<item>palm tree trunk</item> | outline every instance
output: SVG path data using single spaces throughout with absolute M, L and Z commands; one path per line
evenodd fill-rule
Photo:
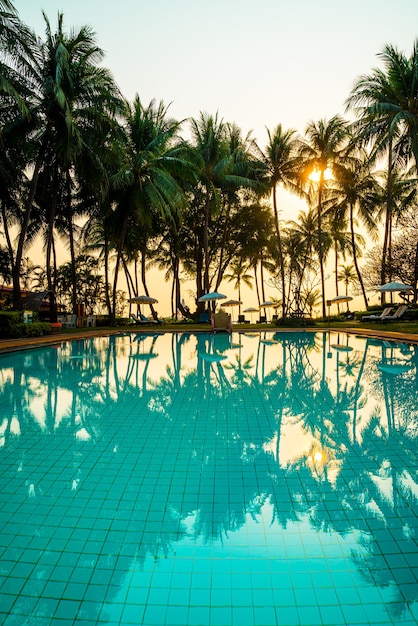
M 415 257 L 414 270 L 413 289 L 414 287 L 413 294 L 413 303 L 416 304 L 417 300 L 418 279 L 418 242 L 416 246 Z
M 209 216 L 210 198 L 208 190 L 206 196 L 204 218 L 204 234 L 203 238 L 204 256 L 204 279 L 203 284 L 205 293 L 209 293 L 209 246 L 208 242 L 209 220 Z
M 392 142 L 391 140 L 389 144 L 388 163 L 388 177 L 387 184 L 385 229 L 382 255 L 381 278 L 381 285 L 385 284 L 387 272 L 387 259 L 388 251 L 391 247 L 390 235 L 391 229 L 390 224 L 391 226 L 392 192 L 392 171 L 393 167 L 392 160 L 393 157 Z M 382 304 L 385 300 L 385 293 L 382 291 L 381 298 Z
M 5 203 L 1 201 L 1 209 L 3 224 L 3 228 L 7 246 L 12 274 L 13 275 L 14 262 L 13 247 L 10 235 L 5 207 Z
M 261 301 L 260 298 L 260 294 L 258 276 L 257 271 L 257 267 L 258 263 L 255 263 L 254 266 L 254 275 L 256 291 L 258 305 Z
M 264 266 L 263 259 L 261 259 L 260 264 L 260 276 L 261 288 L 261 292 L 262 302 L 265 302 L 266 300 L 265 294 L 264 277 Z
M 284 260 L 280 229 L 278 214 L 276 192 L 276 187 L 274 184 L 273 191 L 273 202 L 275 222 L 276 233 L 280 267 L 281 275 L 282 297 L 282 314 L 283 318 L 286 317 L 286 302 L 285 281 L 285 277 Z
M 317 217 L 318 247 L 318 254 L 319 260 L 321 281 L 322 303 L 322 317 L 326 317 L 325 287 L 324 268 L 323 258 L 322 237 L 322 195 L 322 191 L 324 179 L 324 173 L 321 169 L 320 176 L 318 192 L 318 213 Z
M 357 275 L 358 280 L 361 287 L 363 297 L 366 311 L 368 306 L 368 301 L 365 289 L 360 270 L 357 257 L 355 241 L 354 216 L 353 206 L 350 202 L 350 224 L 351 240 L 352 252 L 353 260 Z
M 120 263 L 122 256 L 122 252 L 126 234 L 128 218 L 127 211 L 125 213 L 120 233 L 117 250 L 117 256 L 115 265 L 113 285 L 112 296 L 112 303 L 110 315 L 110 321 L 113 326 L 116 321 L 116 307 L 117 289 L 118 275 Z
M 109 291 L 110 282 L 109 277 L 109 244 L 107 230 L 106 219 L 105 217 L 104 222 L 104 265 L 105 287 L 105 300 L 109 318 L 111 318 L 111 303 Z
M 67 211 L 68 227 L 70 248 L 71 268 L 72 290 L 72 304 L 73 314 L 77 314 L 77 275 L 76 258 L 74 236 L 72 214 L 71 180 L 69 172 L 67 172 Z
M 334 240 L 335 258 L 335 277 L 336 295 L 338 298 L 339 292 L 338 269 L 338 259 L 339 261 L 338 254 L 338 244 L 336 240 Z M 338 314 L 340 314 L 339 302 L 337 305 Z
M 29 225 L 30 217 L 37 187 L 40 169 L 44 158 L 51 125 L 49 121 L 42 139 L 42 143 L 36 160 L 28 197 L 25 205 L 20 233 L 18 239 L 18 244 L 16 252 L 15 263 L 12 268 L 13 290 L 13 300 L 14 308 L 20 310 L 22 307 L 22 303 L 20 285 L 20 275 L 24 246 L 26 242 L 26 237 Z
M 50 316 L 51 322 L 56 322 L 55 290 L 54 283 L 52 277 L 52 271 L 53 269 L 51 261 L 53 246 L 54 228 L 56 211 L 57 209 L 57 181 L 58 177 L 56 169 L 53 176 L 54 191 L 52 195 L 49 212 L 48 221 L 47 239 L 46 258 L 46 266 L 47 284 L 49 292 L 50 310 Z

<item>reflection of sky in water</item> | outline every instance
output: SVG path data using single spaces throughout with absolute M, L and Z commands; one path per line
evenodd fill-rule
M 123 335 L 64 343 L 59 346 L 0 357 L 0 623 L 35 623 L 68 618 L 82 623 L 159 624 L 255 624 L 413 624 L 417 618 L 418 579 L 417 572 L 417 347 L 326 333 L 277 333 L 260 337 L 237 334 L 219 336 L 163 333 L 151 335 Z

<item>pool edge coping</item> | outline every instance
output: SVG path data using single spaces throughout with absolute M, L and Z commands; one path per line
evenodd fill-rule
M 109 329 L 101 331 L 96 329 L 89 329 L 89 331 L 73 333 L 63 332 L 53 335 L 48 335 L 41 337 L 10 339 L 0 339 L 0 354 L 13 352 L 55 344 L 65 341 L 74 341 L 94 337 L 102 337 L 128 333 L 138 333 L 138 328 L 126 329 L 119 329 Z M 410 343 L 418 343 L 418 334 L 411 334 L 403 332 L 391 331 L 387 331 L 382 329 L 335 327 L 322 326 L 313 328 L 260 328 L 248 330 L 234 327 L 233 332 L 243 333 L 250 332 L 258 333 L 267 332 L 281 332 L 285 333 L 306 332 L 310 333 L 321 332 L 337 332 L 357 335 L 379 339 L 387 339 L 397 341 L 406 341 Z M 157 333 L 207 333 L 209 329 L 190 329 L 186 328 L 182 329 L 168 329 L 160 328 Z M 151 333 L 155 334 L 155 329 L 143 329 L 139 332 L 144 333 Z

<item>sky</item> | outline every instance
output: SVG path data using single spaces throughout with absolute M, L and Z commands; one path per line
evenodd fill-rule
M 42 37 L 45 32 L 44 11 L 54 30 L 59 12 L 64 13 L 64 30 L 90 24 L 97 36 L 97 43 L 105 52 L 104 65 L 110 69 L 124 96 L 131 101 L 137 93 L 145 106 L 153 99 L 164 101 L 172 117 L 181 120 L 199 116 L 200 112 L 216 113 L 226 122 L 235 122 L 246 136 L 249 131 L 263 150 L 267 140 L 266 127 L 272 131 L 280 123 L 286 129 L 294 129 L 303 135 L 308 122 L 331 118 L 338 113 L 346 117 L 345 102 L 357 77 L 382 66 L 378 56 L 386 44 L 392 44 L 409 56 L 418 35 L 418 0 L 353 0 L 346 2 L 335 0 L 204 0 L 120 0 L 116 3 L 109 0 L 14 0 L 21 19 Z M 284 219 L 296 219 L 299 207 L 298 200 L 287 197 L 281 211 Z M 183 136 L 188 136 L 186 122 Z

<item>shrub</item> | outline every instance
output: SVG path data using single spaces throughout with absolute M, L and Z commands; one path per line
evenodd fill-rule
M 298 328 L 299 327 L 311 327 L 315 326 L 314 320 L 310 318 L 300 318 L 286 317 L 284 318 L 279 318 L 276 320 L 274 320 L 274 325 L 278 327 Z
M 48 323 L 33 321 L 33 323 L 27 324 L 23 322 L 23 311 L 0 311 L 0 337 L 5 338 L 10 338 L 31 337 L 42 336 L 50 333 L 51 329 L 51 325 Z M 37 319 L 36 313 L 33 320 Z
M 8 337 L 12 336 L 11 331 L 12 326 L 23 322 L 23 312 L 13 311 L 0 311 L 0 337 Z
M 46 322 L 35 322 L 31 324 L 19 323 L 15 323 L 11 324 L 9 331 L 8 337 L 18 338 L 29 337 L 38 337 L 50 334 L 51 330 L 51 324 Z

